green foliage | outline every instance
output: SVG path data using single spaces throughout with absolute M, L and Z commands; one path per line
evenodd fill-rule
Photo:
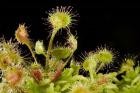
M 57 47 L 59 48 L 54 48 L 52 51 L 52 56 L 53 56 L 58 59 L 64 59 L 70 56 L 71 52 L 71 49 L 66 47 L 67 48 L 61 47 Z
M 52 30 L 50 40 L 48 46 L 49 47 L 45 47 L 43 41 L 38 41 L 34 44 L 29 37 L 28 33 L 27 28 L 24 24 L 20 25 L 19 26 L 15 33 L 15 37 L 20 44 L 26 45 L 29 49 L 32 55 L 32 59 L 27 57 L 21 56 L 22 52 L 19 48 L 19 43 L 11 41 L 6 41 L 5 39 L 1 39 L 0 44 L 0 69 L 2 73 L 0 75 L 1 80 L 0 83 L 0 93 L 140 93 L 140 69 L 139 65 L 136 65 L 137 61 L 133 58 L 126 58 L 122 61 L 121 66 L 119 71 L 109 72 L 104 74 L 99 71 L 107 65 L 112 64 L 115 58 L 115 54 L 111 50 L 104 47 L 95 51 L 90 52 L 83 58 L 83 62 L 77 62 L 74 58 L 74 53 L 77 48 L 77 38 L 68 30 L 73 21 L 73 14 L 71 14 L 71 9 L 64 7 L 58 8 L 49 14 L 49 21 L 52 26 Z M 68 31 L 68 37 L 65 44 L 61 46 L 55 46 L 53 43 L 55 36 L 60 29 Z M 37 60 L 36 55 L 40 55 L 40 54 L 44 56 L 46 60 L 45 59 L 44 66 L 37 61 L 39 60 L 43 63 L 42 59 Z M 80 71 L 87 72 L 86 76 L 81 74 Z M 61 29 L 65 27 L 67 29 Z M 118 78 L 119 75 L 122 78 Z

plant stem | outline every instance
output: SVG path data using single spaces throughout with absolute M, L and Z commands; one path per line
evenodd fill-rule
M 58 30 L 54 29 L 51 36 L 48 47 L 48 53 L 47 58 L 51 57 L 50 56 L 50 54 L 52 47 L 55 35 L 56 35 L 57 31 Z
M 97 70 L 96 71 L 97 74 L 99 70 L 103 67 L 104 63 L 101 63 Z
M 71 54 L 67 60 L 66 61 L 64 65 L 64 68 L 66 66 L 73 55 L 74 52 L 72 53 Z
M 34 58 L 35 63 L 37 63 L 37 58 L 36 60 L 35 53 L 33 51 L 31 46 L 30 43 L 26 43 L 26 45 L 29 49 L 33 58 Z
M 49 58 L 47 54 L 42 54 L 44 55 L 46 59 L 46 63 L 45 63 L 46 68 L 48 68 L 48 64 L 47 63 L 49 63 Z
M 89 70 L 91 81 L 95 80 L 94 79 L 93 74 L 93 70 L 90 68 Z

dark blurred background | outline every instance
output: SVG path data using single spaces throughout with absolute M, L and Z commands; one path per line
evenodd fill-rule
M 49 28 L 45 25 L 44 24 L 45 22 L 41 19 L 43 18 L 47 18 L 48 14 L 44 13 L 47 11 L 52 9 L 50 8 L 54 8 L 57 6 L 70 6 L 74 7 L 74 11 L 78 12 L 80 16 L 81 17 L 77 18 L 78 21 L 78 25 L 73 26 L 72 29 L 77 31 L 78 41 L 78 46 L 77 55 L 78 55 L 85 52 L 83 51 L 89 51 L 94 50 L 98 47 L 103 46 L 109 46 L 109 47 L 114 49 L 119 52 L 120 55 L 126 55 L 131 53 L 133 55 L 138 55 L 139 57 L 140 49 L 140 42 L 139 44 L 140 38 L 140 6 L 136 3 L 124 3 L 119 1 L 107 2 L 94 2 L 86 0 L 85 1 L 79 0 L 48 0 L 44 1 L 34 1 L 30 2 L 25 1 L 21 1 L 13 2 L 15 1 L 1 3 L 0 10 L 0 37 L 4 35 L 6 39 L 14 38 L 14 33 L 19 23 L 26 23 L 27 26 L 30 31 L 30 37 L 35 41 L 38 39 L 43 39 L 47 41 Z

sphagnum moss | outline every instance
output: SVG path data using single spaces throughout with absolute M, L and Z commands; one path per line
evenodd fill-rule
M 97 49 L 99 50 L 89 52 L 85 57 L 82 62 L 76 63 L 77 62 L 74 58 L 74 53 L 78 47 L 77 39 L 70 31 L 70 27 L 74 21 L 72 11 L 70 7 L 57 7 L 56 9 L 52 9 L 52 12 L 49 13 L 48 21 L 52 27 L 51 36 L 48 47 L 44 45 L 43 41 L 36 41 L 36 45 L 32 43 L 29 37 L 26 25 L 21 23 L 15 32 L 15 36 L 18 42 L 23 45 L 26 45 L 29 49 L 31 53 L 34 60 L 26 60 L 30 58 L 21 57 L 21 50 L 18 49 L 19 45 L 11 40 L 7 41 L 3 39 L 0 40 L 0 68 L 1 72 L 0 77 L 1 78 L 0 85 L 0 93 L 140 93 L 140 69 L 139 65 L 140 64 L 136 65 L 138 62 L 131 57 L 128 57 L 124 59 L 120 68 L 118 71 L 108 72 L 104 74 L 99 71 L 107 64 L 113 64 L 115 58 L 115 54 L 110 50 L 105 47 Z M 67 40 L 65 44 L 61 46 L 54 46 L 53 43 L 56 34 L 60 29 L 68 31 L 68 36 Z M 38 62 L 35 55 L 42 55 L 46 58 L 45 66 L 39 63 L 40 61 L 43 62 L 42 59 Z M 82 71 L 87 71 L 86 76 L 78 73 Z M 69 31 L 66 29 L 69 28 Z

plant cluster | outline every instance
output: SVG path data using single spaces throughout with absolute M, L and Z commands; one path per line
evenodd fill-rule
M 115 53 L 111 50 L 105 47 L 97 49 L 97 50 L 89 52 L 82 60 L 82 62 L 78 62 L 72 57 L 77 48 L 77 37 L 71 33 L 70 28 L 69 28 L 73 23 L 75 21 L 74 18 L 75 17 L 71 10 L 71 7 L 58 7 L 50 12 L 48 17 L 48 21 L 52 28 L 51 35 L 48 47 L 45 47 L 43 41 L 39 40 L 34 44 L 31 40 L 28 33 L 28 29 L 24 24 L 20 24 L 15 33 L 15 37 L 18 42 L 13 42 L 12 40 L 6 41 L 3 37 L 0 41 L 0 72 L 1 70 L 0 79 L 1 77 L 0 86 L 0 93 L 140 93 L 140 67 L 135 65 L 137 61 L 133 58 L 125 58 L 122 63 L 119 70 L 117 71 L 105 73 L 100 73 L 100 70 L 106 66 L 114 63 L 115 57 Z M 61 45 L 55 46 L 53 42 L 57 32 L 62 29 L 68 33 L 65 44 Z M 26 45 L 29 49 L 32 56 L 32 61 L 30 61 L 25 57 L 21 55 L 22 51 L 18 49 L 19 44 Z M 36 55 L 43 55 L 45 58 L 45 65 L 41 65 L 37 60 Z M 85 76 L 78 73 L 82 70 L 90 74 Z M 117 76 L 121 76 L 120 80 Z

